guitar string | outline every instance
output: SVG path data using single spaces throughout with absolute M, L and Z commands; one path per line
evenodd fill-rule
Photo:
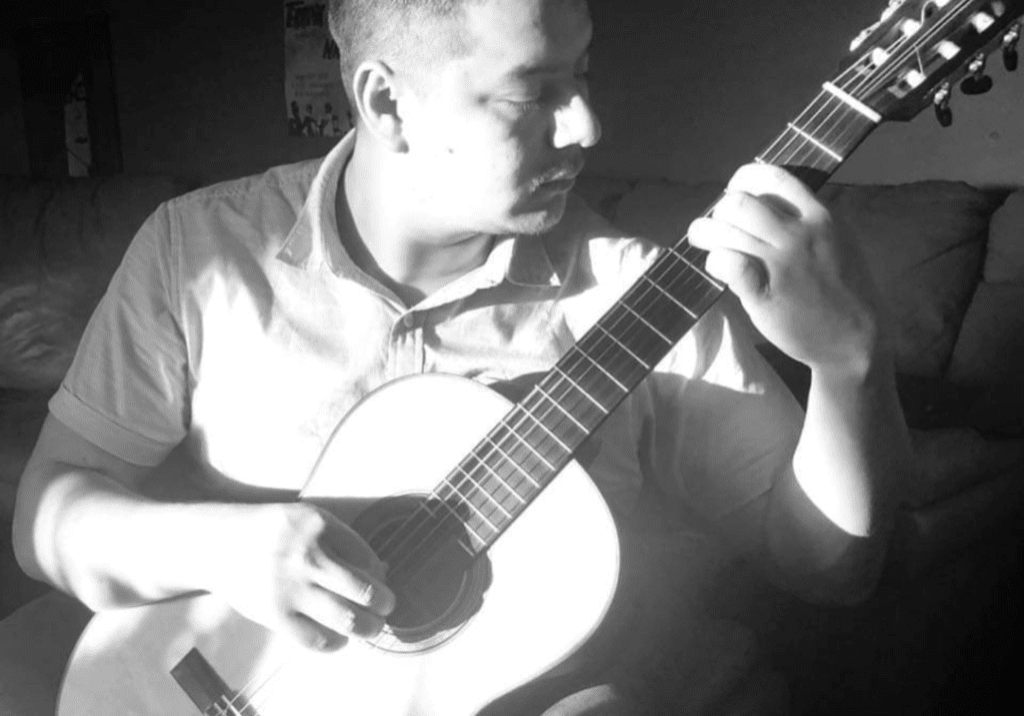
M 481 490 L 485 496 L 484 501 L 479 504 L 473 503 L 471 499 L 466 501 L 474 511 L 482 511 L 486 519 L 495 518 L 502 522 L 501 516 L 498 515 L 493 508 L 487 508 L 486 503 L 494 496 L 493 492 L 486 490 Z M 836 106 L 823 121 L 816 116 L 820 115 L 822 110 L 818 110 L 815 116 L 810 119 L 804 121 L 803 126 L 808 128 L 809 124 L 817 119 L 820 127 L 820 125 L 832 118 L 837 111 L 843 110 L 852 115 L 853 111 L 837 98 L 833 98 Z M 816 152 L 811 142 L 801 137 L 801 145 L 797 150 L 793 151 L 792 156 L 799 156 L 800 150 L 806 150 L 807 153 L 814 155 Z M 858 65 L 860 61 L 869 56 L 866 52 L 861 59 L 851 65 L 847 71 L 851 73 L 859 73 Z M 457 493 L 460 499 L 467 497 L 457 490 L 460 484 L 451 485 L 450 481 L 446 481 L 447 485 L 453 492 Z M 484 544 L 487 544 L 487 540 L 476 534 L 478 540 Z M 500 499 L 494 499 L 493 501 L 500 506 L 505 503 Z M 498 476 L 502 483 L 506 483 L 515 478 L 506 478 L 503 480 Z M 513 486 L 521 485 L 523 481 L 520 478 Z M 438 495 L 441 499 L 438 501 L 443 502 L 445 498 L 450 496 Z M 849 131 L 847 126 L 839 124 L 835 126 L 842 126 L 844 131 Z M 813 135 L 817 133 L 817 129 L 813 129 L 809 132 Z M 516 430 L 519 426 L 509 426 L 512 431 Z M 509 490 L 515 493 L 518 498 L 519 495 L 518 490 Z M 872 73 L 868 72 L 866 79 L 870 79 Z M 467 475 L 468 478 L 473 482 L 473 475 Z M 813 165 L 817 166 L 818 159 L 815 159 Z M 430 514 L 427 519 L 433 518 L 434 514 Z M 512 505 L 511 509 L 515 510 L 516 506 Z M 841 85 L 843 80 L 837 80 Z M 801 122 L 799 117 L 796 122 Z M 792 144 L 792 138 L 788 144 Z M 827 160 L 824 166 L 828 166 Z M 859 79 L 854 76 L 854 80 Z M 779 140 L 775 140 L 777 145 Z M 484 481 L 489 481 L 485 477 Z M 461 467 L 459 471 L 463 471 Z
M 896 58 L 895 62 L 900 62 L 904 58 L 917 51 L 924 43 L 933 39 L 950 24 L 968 3 L 961 3 L 960 8 L 955 8 L 939 21 L 934 23 L 923 35 L 903 36 L 896 46 L 908 40 L 911 48 L 901 51 L 893 49 L 893 54 Z M 836 105 L 834 109 L 823 119 L 817 116 L 824 110 L 819 110 L 808 122 L 818 122 L 817 128 L 809 132 L 813 135 L 819 133 L 816 129 L 832 120 L 837 112 L 844 111 L 850 116 L 857 117 L 856 113 L 838 98 L 832 98 Z M 826 168 L 831 162 L 818 151 L 811 141 L 804 140 L 798 148 L 792 151 L 792 156 L 798 156 L 801 150 L 818 157 L 811 165 L 815 167 L 820 159 Z M 856 61 L 848 70 L 859 75 L 854 77 L 854 82 L 860 81 L 861 86 L 874 82 L 879 86 L 876 75 L 880 74 L 876 69 L 862 74 Z M 834 131 L 837 127 L 842 132 L 849 132 L 851 127 L 851 123 L 832 122 L 832 126 L 829 131 Z M 848 140 L 844 139 L 841 144 L 845 145 Z M 852 88 L 853 82 L 847 87 Z M 792 144 L 792 138 L 787 144 Z M 825 134 L 826 139 L 831 135 Z M 826 146 L 831 142 L 825 142 Z
M 501 505 L 501 498 L 494 496 L 494 490 L 488 490 L 485 486 L 491 479 L 484 475 L 478 479 L 474 479 L 474 473 L 479 471 L 469 470 L 460 470 L 465 473 L 464 478 L 460 478 L 458 483 L 452 484 L 449 479 L 441 486 L 446 487 L 460 499 L 466 502 L 475 511 L 483 512 L 485 518 L 490 524 L 492 518 L 500 523 L 502 519 L 493 508 L 488 508 L 486 503 L 489 498 L 497 504 Z M 796 157 L 803 151 L 810 154 L 814 159 L 811 166 L 817 166 L 819 161 L 824 162 L 824 166 L 828 167 L 829 163 L 825 157 L 813 145 L 811 141 L 801 138 L 803 141 L 798 142 L 798 146 L 795 150 L 791 150 L 791 157 Z M 811 118 L 812 122 L 817 120 L 818 124 L 816 128 L 809 130 L 812 136 L 817 133 L 821 125 L 826 123 L 839 111 L 843 110 L 852 116 L 852 110 L 844 105 L 838 98 L 833 98 L 836 106 L 824 119 L 820 119 L 816 116 Z M 471 498 L 459 490 L 465 485 L 467 478 L 473 489 L 484 493 L 484 501 L 479 504 L 473 503 Z M 520 438 L 516 430 L 521 430 L 521 426 L 529 417 L 533 417 L 536 413 L 524 405 L 526 416 L 519 419 L 519 425 L 504 425 L 511 431 L 515 437 Z M 555 382 L 556 386 L 563 383 L 564 389 L 563 396 L 570 393 L 578 388 L 568 382 L 562 380 L 560 375 Z M 953 21 L 948 19 L 942 23 L 938 23 L 938 28 L 925 35 L 924 38 L 934 37 L 944 24 L 948 24 Z M 869 72 L 861 78 L 861 86 L 872 81 L 874 72 Z M 541 415 L 541 422 L 545 422 L 552 411 L 552 407 L 549 407 L 545 413 Z M 499 474 L 499 482 L 507 488 L 508 484 L 512 478 L 508 477 L 501 479 Z M 834 123 L 833 127 L 841 127 L 843 132 L 849 131 L 849 125 L 844 125 L 840 123 Z M 549 396 L 544 395 L 538 400 L 546 400 L 554 404 L 554 407 L 558 407 L 558 401 L 552 401 Z M 854 63 L 849 70 L 852 72 L 859 72 L 858 63 Z M 584 391 L 582 391 L 590 402 L 594 402 L 593 397 Z M 476 538 L 486 545 L 488 541 L 481 537 L 478 533 Z M 605 342 L 609 348 L 614 348 L 614 337 L 611 342 Z M 454 495 L 442 495 L 437 495 L 443 500 Z M 519 479 L 518 484 L 513 484 L 513 487 L 518 487 L 523 481 Z M 477 456 L 475 457 L 486 465 L 485 460 L 487 456 L 482 460 Z M 611 309 L 614 310 L 620 305 L 626 305 L 621 302 Z M 557 432 L 558 428 L 557 424 L 552 428 Z M 794 140 L 790 139 L 787 146 L 792 144 Z M 621 335 L 628 333 L 629 326 Z M 560 419 L 559 422 L 564 424 L 564 419 Z M 833 141 L 825 144 L 837 144 Z M 416 530 L 415 528 L 410 534 L 415 534 Z M 639 325 L 634 320 L 633 325 Z M 817 114 L 820 114 L 822 110 L 818 110 Z M 809 123 L 803 127 L 810 127 Z M 638 297 L 642 300 L 643 294 Z M 577 406 L 580 401 L 577 397 Z M 824 135 L 827 140 L 829 135 Z M 683 243 L 684 242 L 680 242 L 677 247 Z M 574 412 L 571 408 L 569 412 Z M 493 455 L 494 451 L 489 451 Z M 447 516 L 442 519 L 447 520 Z M 911 41 L 911 45 L 915 44 Z M 615 326 L 615 322 L 611 325 Z M 514 505 L 511 509 L 515 509 Z M 782 151 L 785 151 L 785 146 Z
M 900 49 L 898 43 L 890 49 L 893 54 L 885 61 L 885 67 L 901 64 L 920 51 L 927 44 L 932 42 L 945 33 L 949 26 L 959 20 L 964 11 L 972 4 L 970 0 L 962 0 L 945 12 L 944 16 L 927 27 L 923 33 L 902 37 L 906 42 L 906 47 Z M 878 90 L 882 86 L 893 78 L 893 74 L 888 71 L 864 75 L 860 85 L 850 93 L 858 92 L 867 95 Z
M 893 45 L 886 49 L 892 53 L 886 60 L 884 65 L 880 65 L 875 70 L 854 78 L 853 82 L 842 89 L 853 96 L 860 93 L 866 95 L 877 90 L 886 82 L 894 78 L 887 68 L 900 64 L 921 50 L 924 45 L 934 40 L 946 31 L 949 25 L 955 22 L 967 7 L 971 4 L 970 0 L 961 0 L 958 4 L 947 10 L 944 16 L 932 23 L 922 34 L 904 35 Z M 859 60 L 851 65 L 849 69 L 856 71 L 860 62 L 870 58 L 870 53 L 865 53 Z M 825 146 L 830 146 L 830 142 L 824 141 Z M 854 86 L 859 78 L 860 86 Z M 906 45 L 901 50 L 900 45 Z
M 271 679 L 277 672 L 281 667 L 279 666 L 277 670 L 266 679 L 263 684 L 246 697 L 246 700 L 251 701 L 260 690 L 268 685 Z M 245 692 L 249 685 L 248 683 L 239 693 L 235 698 L 230 700 L 228 703 L 231 707 L 233 711 L 236 711 L 234 702 L 243 696 L 245 696 Z M 565 381 L 562 381 L 560 377 L 556 383 L 565 382 L 566 386 L 566 393 L 576 388 L 576 387 Z M 810 141 L 805 140 L 803 144 L 805 144 L 803 148 L 807 148 L 813 156 L 814 152 L 810 148 L 812 145 Z M 801 147 L 798 147 L 797 150 L 793 151 L 792 154 L 793 158 L 799 154 Z M 687 237 L 684 236 L 682 240 L 676 244 L 677 247 L 681 245 L 686 242 Z M 616 303 L 611 310 L 613 310 L 620 305 L 625 305 L 621 301 Z M 826 119 L 819 123 L 819 127 L 822 122 L 827 122 L 831 118 L 831 114 L 830 117 L 826 117 Z M 243 711 L 250 707 L 248 703 L 247 705 L 243 706 L 242 709 Z M 483 489 L 481 485 L 476 485 L 474 489 Z M 642 299 L 646 293 L 640 293 L 639 299 Z M 870 81 L 870 77 L 865 79 L 864 85 Z M 584 393 L 589 398 L 590 396 L 584 391 L 579 391 Z M 509 428 L 514 432 L 515 430 L 514 426 Z M 637 326 L 637 322 L 634 321 L 633 324 Z M 591 370 L 589 367 L 584 372 Z M 225 709 L 222 713 L 228 713 Z M 789 144 L 792 144 L 792 140 L 790 140 Z M 469 476 L 471 481 L 473 477 Z M 811 134 L 814 135 L 814 133 L 812 130 Z M 833 126 L 841 126 L 837 124 Z M 834 110 L 832 114 L 836 113 Z M 253 683 L 251 679 L 250 684 Z M 626 329 L 628 331 L 628 325 Z M 826 162 L 827 167 L 828 162 Z M 547 412 L 550 413 L 550 410 Z M 831 143 L 827 143 L 827 145 L 829 144 Z M 819 154 L 820 157 L 820 151 Z M 776 142 L 777 143 L 778 139 Z M 628 343 L 628 338 L 627 341 Z M 608 344 L 611 345 L 613 344 Z M 563 396 L 564 398 L 564 393 Z M 461 493 L 460 494 L 461 497 Z
M 493 518 L 500 522 L 502 521 L 501 516 L 492 508 L 488 508 L 486 504 L 487 498 L 485 497 L 484 501 L 479 504 L 474 503 L 470 500 L 466 500 L 472 507 L 472 509 L 483 511 L 487 518 Z M 461 478 L 458 483 L 452 484 L 450 480 L 446 480 L 441 487 L 447 487 L 460 498 L 464 498 L 467 496 L 458 490 L 465 484 L 466 480 Z M 486 475 L 481 481 L 473 480 L 473 469 L 465 470 L 460 469 L 460 472 L 467 472 L 471 474 L 465 475 L 474 486 L 474 488 L 488 495 L 493 494 L 480 486 L 479 482 L 487 482 Z M 522 424 L 528 419 L 524 417 L 519 420 L 519 425 L 506 425 L 513 433 L 520 429 L 521 429 Z M 567 383 L 566 384 L 566 392 L 570 392 L 575 387 Z M 442 502 L 446 497 L 450 497 L 453 495 L 438 495 Z M 487 544 L 487 540 L 477 535 L 477 537 L 482 543 Z M 811 143 L 805 140 L 803 145 L 811 146 Z M 410 534 L 410 536 L 414 536 L 418 525 Z M 509 482 L 511 478 L 506 478 L 503 482 Z M 491 454 L 492 456 L 495 450 L 491 450 Z M 390 547 L 390 544 L 383 547 L 386 548 Z M 519 480 L 519 484 L 521 484 L 523 480 Z M 658 289 L 651 289 L 652 292 Z M 500 498 L 496 501 L 501 502 Z M 514 505 L 511 509 L 515 509 Z M 398 532 L 395 533 L 397 536 Z
M 464 473 L 457 483 L 452 483 L 450 479 L 442 483 L 442 488 L 448 488 L 452 494 L 447 495 L 441 494 L 438 495 L 442 501 L 453 496 L 456 496 L 469 504 L 474 511 L 481 512 L 490 524 L 503 521 L 502 516 L 497 514 L 496 510 L 487 506 L 488 499 L 499 506 L 503 501 L 499 495 L 495 496 L 496 490 L 488 490 L 485 486 L 490 480 L 485 474 L 479 479 L 474 479 L 474 473 L 479 474 L 479 470 L 467 469 L 461 468 L 460 472 Z M 472 489 L 483 493 L 485 500 L 478 504 L 473 502 L 471 497 L 463 493 L 460 489 L 464 487 L 467 481 L 472 485 Z M 509 425 L 506 421 L 505 426 L 517 437 L 519 437 L 517 431 L 528 418 L 525 417 L 518 420 L 519 425 Z M 568 393 L 572 392 L 575 387 L 569 383 L 563 380 L 559 380 L 554 384 L 558 386 L 560 382 L 564 387 L 563 396 Z M 549 407 L 545 414 L 542 414 L 540 422 L 544 423 L 552 411 L 552 407 Z M 481 459 L 478 455 L 474 456 L 483 463 L 486 469 L 488 469 L 492 472 L 497 472 L 488 466 L 485 459 Z M 558 407 L 558 401 L 551 401 L 548 396 L 544 396 L 539 399 L 554 403 L 554 407 Z M 506 487 L 511 480 L 510 476 L 500 480 L 501 484 Z M 532 411 L 526 406 L 526 416 L 531 417 L 536 415 L 536 411 Z M 415 535 L 421 525 L 417 525 L 409 534 L 410 538 Z M 476 534 L 478 540 L 486 545 L 489 541 Z M 589 394 L 583 391 L 584 395 L 592 402 L 594 402 Z M 641 303 L 645 294 L 641 292 L 638 297 Z M 553 429 L 558 433 L 558 424 L 554 424 Z M 653 293 L 655 289 L 654 290 L 648 289 L 646 293 Z M 632 321 L 632 325 L 639 325 L 637 321 Z M 607 343 L 608 347 L 612 347 L 614 343 Z M 564 423 L 565 419 L 560 419 L 559 423 Z M 617 305 L 629 305 L 621 302 Z M 492 456 L 495 450 L 490 450 Z M 499 530 L 493 530 L 497 535 Z M 510 506 L 514 510 L 516 506 Z M 521 484 L 523 480 L 517 481 Z M 470 526 L 471 531 L 475 531 Z M 577 404 L 580 402 L 577 398 Z M 628 328 L 624 332 L 628 332 Z
M 460 469 L 460 472 L 470 473 L 461 478 L 458 482 L 453 484 L 450 479 L 445 481 L 441 486 L 443 488 L 447 487 L 453 494 L 469 504 L 473 510 L 478 511 L 483 513 L 490 523 L 492 518 L 500 523 L 503 519 L 494 509 L 487 506 L 488 496 L 494 494 L 481 485 L 489 481 L 485 474 L 481 480 L 475 480 L 473 473 L 479 471 Z M 485 496 L 484 501 L 479 504 L 473 503 L 471 499 L 467 499 L 467 495 L 464 494 L 458 489 L 466 484 L 467 480 L 473 485 L 473 489 L 482 492 Z M 527 409 L 527 416 L 522 418 L 518 421 L 520 425 L 508 425 L 506 422 L 506 427 L 513 433 L 521 429 L 522 424 L 528 420 L 533 414 Z M 574 387 L 565 381 L 559 381 L 565 384 L 565 392 L 567 393 L 572 391 Z M 485 545 L 489 542 L 477 533 L 477 539 Z M 417 525 L 409 534 L 410 538 L 414 536 L 420 525 Z M 438 495 L 443 503 L 445 498 L 449 498 L 454 495 Z M 546 417 L 550 414 L 552 408 L 548 408 L 547 414 L 541 416 L 543 422 Z M 501 502 L 501 498 L 492 499 L 497 503 Z M 648 289 L 648 293 L 652 293 L 658 289 Z M 621 302 L 611 309 L 613 310 L 620 305 L 624 305 Z M 507 483 L 511 480 L 507 478 L 502 483 Z M 645 296 L 641 292 L 640 296 L 641 300 Z M 495 451 L 492 449 L 489 454 L 493 455 Z M 607 345 L 610 347 L 614 344 L 610 343 Z M 805 144 L 810 145 L 810 142 L 805 142 Z M 515 505 L 511 507 L 515 510 Z M 522 480 L 518 481 L 521 485 Z M 554 429 L 557 431 L 557 425 Z M 499 532 L 494 530 L 496 534 Z M 479 456 L 474 456 L 479 459 Z M 585 395 L 590 396 L 584 392 Z M 485 462 L 483 459 L 481 462 Z M 633 323 L 636 324 L 635 320 Z
M 829 163 L 825 158 L 822 152 L 818 148 L 814 146 L 812 142 L 806 138 L 802 138 L 803 140 L 796 149 L 790 149 L 791 155 L 787 162 L 798 156 L 801 151 L 805 151 L 813 156 L 817 155 L 818 158 L 812 162 L 812 167 L 819 161 L 824 161 L 826 169 Z M 563 379 L 559 375 L 555 382 L 555 386 L 564 385 L 565 391 L 561 397 L 563 398 L 574 391 L 581 392 L 591 402 L 596 402 L 593 397 L 568 381 Z M 830 119 L 834 116 L 836 112 L 844 109 L 849 111 L 849 107 L 844 107 L 842 101 L 836 98 L 839 104 L 825 119 L 819 121 L 818 127 L 829 122 Z M 638 300 L 642 300 L 645 296 L 654 295 L 656 300 L 658 298 L 656 294 L 657 288 L 652 288 L 650 289 L 646 289 L 638 296 Z M 473 485 L 473 489 L 484 491 L 484 488 L 481 482 L 474 480 L 472 474 L 466 476 Z M 460 496 L 458 497 L 465 499 L 465 495 L 458 491 L 459 484 L 451 485 L 448 480 L 445 480 L 443 484 L 449 484 L 450 489 L 454 492 Z M 682 240 L 678 242 L 673 249 L 677 248 L 685 243 L 688 248 L 693 248 L 687 241 L 688 237 L 684 236 Z M 614 339 L 597 339 L 600 340 L 604 340 L 607 346 L 606 350 L 614 348 Z M 863 78 L 862 87 L 869 84 L 873 80 L 870 73 Z M 834 122 L 831 131 L 838 127 L 842 128 L 843 131 L 848 131 L 849 127 L 843 127 L 842 123 Z M 557 407 L 557 401 L 551 400 L 549 396 L 544 396 L 540 399 L 546 400 Z M 541 417 L 542 421 L 551 414 L 553 408 L 549 408 Z M 517 429 L 521 429 L 521 427 L 517 428 L 516 426 L 506 425 L 507 429 L 513 433 L 515 433 Z M 628 331 L 630 327 L 640 325 L 638 321 L 632 321 L 624 330 Z M 622 320 L 629 321 L 628 312 L 615 322 L 617 323 Z M 619 301 L 612 308 L 609 312 L 613 311 L 621 305 L 626 305 Z M 595 370 L 588 366 L 584 370 L 583 375 L 593 370 Z M 261 685 L 260 689 L 266 686 L 270 680 L 269 676 L 266 681 Z M 513 485 L 514 489 L 522 485 L 524 481 L 520 480 L 518 485 Z M 834 142 L 823 142 L 827 147 L 836 143 Z M 508 483 L 511 478 L 507 478 L 501 481 L 502 484 Z M 790 139 L 785 146 L 788 147 L 793 143 L 793 139 Z M 492 510 L 488 517 L 496 517 L 494 511 Z M 816 130 L 812 130 L 808 133 L 815 137 Z M 850 67 L 852 70 L 856 71 L 856 63 Z M 524 417 L 520 422 L 520 426 L 528 418 Z M 477 510 L 483 506 L 477 505 L 472 508 Z M 484 544 L 488 543 L 484 540 L 478 536 L 477 536 Z M 239 697 L 244 694 L 244 687 L 243 691 L 239 693 Z M 908 50 L 907 55 L 916 50 Z M 810 121 L 814 121 L 818 117 L 812 117 Z M 688 278 L 693 276 L 696 274 L 690 273 Z M 583 401 L 577 400 L 577 406 Z M 628 339 L 624 336 L 622 337 L 629 343 Z M 528 413 L 530 409 L 524 407 L 524 408 Z M 775 145 L 781 140 L 776 139 Z M 481 479 L 485 481 L 487 480 L 486 476 Z M 768 151 L 772 151 L 772 147 L 770 146 Z M 259 691 L 258 688 L 253 694 L 253 695 Z M 932 32 L 933 37 L 937 32 Z M 801 128 L 807 128 L 806 124 Z M 484 493 L 490 496 L 491 493 Z M 472 506 L 473 502 L 468 502 Z M 968 3 L 963 3 L 961 4 L 965 5 Z M 573 412 L 571 408 L 569 412 Z M 819 110 L 819 115 L 822 110 Z M 493 449 L 490 454 L 493 454 Z M 857 89 L 860 91 L 861 87 Z M 232 702 L 238 698 L 236 697 Z M 827 139 L 828 135 L 824 138 Z M 781 151 L 784 152 L 785 148 Z M 709 211 L 706 213 L 710 213 L 710 209 Z M 579 361 L 577 363 L 578 366 Z

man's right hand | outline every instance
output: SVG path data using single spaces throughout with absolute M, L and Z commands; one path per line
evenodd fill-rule
M 117 609 L 205 591 L 214 593 L 247 618 L 293 638 L 314 649 L 339 649 L 351 636 L 368 637 L 377 634 L 394 605 L 395 595 L 383 584 L 384 566 L 363 539 L 344 523 L 318 507 L 306 503 L 263 504 L 163 501 L 144 496 L 139 488 L 150 469 L 126 461 L 94 445 L 51 416 L 47 418 L 19 485 L 13 531 L 15 551 L 20 565 L 32 577 L 46 581 L 72 595 L 94 610 Z
M 377 635 L 395 604 L 395 596 L 384 583 L 385 566 L 356 532 L 325 510 L 303 503 L 237 506 L 223 526 L 209 576 L 210 589 L 242 615 L 273 630 L 288 635 L 309 648 L 329 651 L 342 647 L 351 636 L 367 638 Z

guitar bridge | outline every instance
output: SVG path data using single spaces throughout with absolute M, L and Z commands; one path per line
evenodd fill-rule
M 193 647 L 180 662 L 171 669 L 171 675 L 203 716 L 259 716 L 254 706 L 238 694 L 233 693 L 224 681 L 197 649 Z

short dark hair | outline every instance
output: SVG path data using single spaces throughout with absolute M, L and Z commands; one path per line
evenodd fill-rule
M 339 48 L 341 71 L 346 94 L 350 105 L 354 107 L 352 81 L 354 72 L 359 63 L 374 55 L 381 58 L 383 54 L 401 53 L 405 46 L 409 27 L 414 20 L 433 19 L 447 20 L 458 18 L 468 3 L 483 0 L 329 0 L 329 25 L 332 36 Z

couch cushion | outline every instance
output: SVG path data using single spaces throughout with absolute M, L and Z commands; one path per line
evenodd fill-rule
M 897 370 L 903 374 L 937 377 L 945 370 L 981 269 L 990 216 L 1000 199 L 963 183 L 930 181 L 894 186 L 828 185 L 819 193 L 840 225 L 846 227 L 848 237 L 861 245 L 894 322 Z
M 993 283 L 1012 282 L 1024 283 L 1024 189 L 1011 194 L 992 216 L 984 268 L 984 279 Z
M 1024 389 L 1024 299 L 1024 280 L 1017 282 L 992 283 L 985 280 L 979 284 L 965 316 L 959 338 L 955 347 L 947 374 L 948 380 L 971 385 L 1002 383 L 1014 383 L 1016 393 Z
M 184 184 L 163 176 L 123 176 L 87 180 L 37 181 L 9 178 L 0 179 L 0 387 L 38 389 L 56 386 L 66 370 L 88 318 L 137 229 L 159 203 L 186 190 Z

